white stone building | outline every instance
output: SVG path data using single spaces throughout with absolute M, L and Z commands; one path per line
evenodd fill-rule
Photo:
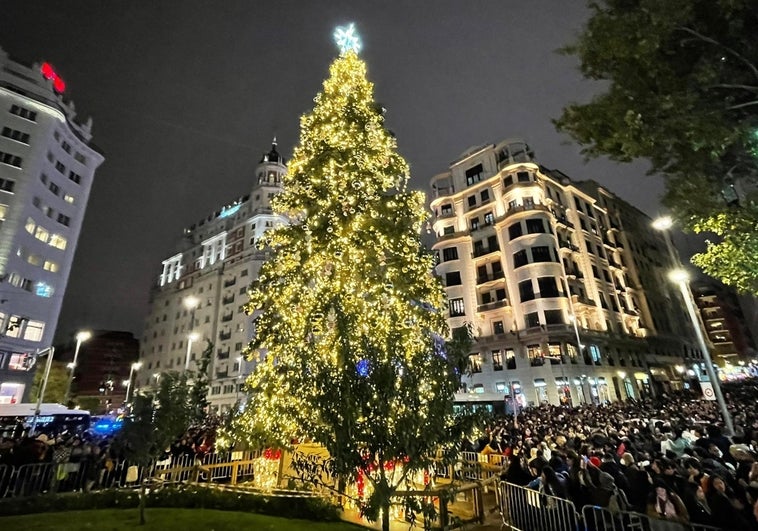
M 47 61 L 27 66 L 13 60 L 0 48 L 0 278 L 2 289 L 0 300 L 0 403 L 16 403 L 28 399 L 34 368 L 35 353 L 47 349 L 52 343 L 95 172 L 105 158 L 92 143 L 92 120 L 78 121 L 72 101 L 67 99 L 64 80 Z
M 241 387 L 245 378 L 253 370 L 253 363 L 242 359 L 242 351 L 252 337 L 252 318 L 244 313 L 243 307 L 248 301 L 247 289 L 256 276 L 268 253 L 256 246 L 266 230 L 286 221 L 272 213 L 269 200 L 282 189 L 282 178 L 286 172 L 285 160 L 277 153 L 275 141 L 270 152 L 264 155 L 254 174 L 250 193 L 226 205 L 185 230 L 175 249 L 162 263 L 161 271 L 151 292 L 151 308 L 146 321 L 140 351 L 141 368 L 137 371 L 135 388 L 153 386 L 163 372 L 193 370 L 208 341 L 213 344 L 210 372 L 210 386 L 209 401 L 216 412 L 226 411 L 242 398 Z
M 434 247 L 439 259 L 436 271 L 444 283 L 448 299 L 448 322 L 452 328 L 470 324 L 477 339 L 469 357 L 471 372 L 456 400 L 486 403 L 509 410 L 516 404 L 600 402 L 654 394 L 688 385 L 685 369 L 702 359 L 690 338 L 694 337 L 675 286 L 667 280 L 667 272 L 679 264 L 677 256 L 668 250 L 664 236 L 652 228 L 649 217 L 592 181 L 574 182 L 561 172 L 540 167 L 528 146 L 521 140 L 508 140 L 498 144 L 472 148 L 451 164 L 448 171 L 432 178 Z

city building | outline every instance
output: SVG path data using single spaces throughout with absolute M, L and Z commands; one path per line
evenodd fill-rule
M 55 359 L 67 364 L 73 363 L 76 354 L 76 360 L 70 395 L 76 404 L 94 414 L 101 414 L 121 408 L 125 400 L 132 364 L 139 359 L 139 341 L 131 332 L 102 330 L 96 330 L 89 333 L 87 339 L 80 342 L 77 354 L 77 340 L 56 346 Z M 69 364 L 68 370 L 72 370 Z
M 652 228 L 652 219 L 593 181 L 574 181 L 562 173 L 539 166 L 530 148 L 521 140 L 508 140 L 499 144 L 470 148 L 443 173 L 432 178 L 434 249 L 439 261 L 435 271 L 445 285 L 449 327 L 471 326 L 476 339 L 469 357 L 469 373 L 456 400 L 494 404 L 498 408 L 547 402 L 579 404 L 649 396 L 690 385 L 702 357 L 677 288 L 666 275 L 681 264 L 666 235 Z
M 730 289 L 725 286 L 718 286 L 711 282 L 699 282 L 693 285 L 693 293 L 708 340 L 713 345 L 712 354 L 713 362 L 728 372 L 742 370 L 739 368 L 753 361 L 756 356 L 754 341 L 745 323 L 745 319 L 736 294 Z
M 246 291 L 269 253 L 258 246 L 264 231 L 285 222 L 284 218 L 273 214 L 269 201 L 282 189 L 282 178 L 286 172 L 285 161 L 277 151 L 275 141 L 269 152 L 265 154 L 253 174 L 253 183 L 249 193 L 228 204 L 186 229 L 176 247 L 162 263 L 162 269 L 151 292 L 151 307 L 145 326 L 140 355 L 142 365 L 135 378 L 135 388 L 154 385 L 164 371 L 195 371 L 201 354 L 212 344 L 209 401 L 214 412 L 228 411 L 240 398 L 244 379 L 253 370 L 254 362 L 242 359 L 242 352 L 252 337 L 252 318 L 244 313 L 244 306 L 249 300 Z
M 72 102 L 67 98 L 65 81 L 47 61 L 27 66 L 13 60 L 0 48 L 0 280 L 2 284 L 0 303 L 0 403 L 17 403 L 28 399 L 37 353 L 44 354 L 52 343 L 95 172 L 104 158 L 92 141 L 92 120 L 79 121 Z

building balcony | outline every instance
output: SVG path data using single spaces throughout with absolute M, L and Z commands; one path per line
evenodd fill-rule
M 229 314 L 222 315 L 221 320 L 223 322 L 228 322 L 232 320 L 234 316 L 234 313 L 232 312 L 227 313 Z
M 224 305 L 233 303 L 235 299 L 235 295 L 233 294 L 229 295 L 222 298 L 222 304 L 224 304 Z
M 554 213 L 556 224 L 561 225 L 565 227 L 573 229 L 575 225 L 567 220 L 566 216 L 561 215 L 557 215 Z
M 440 213 L 435 215 L 436 219 L 442 219 L 451 218 L 455 216 L 455 212 L 453 210 L 450 210 L 446 211 L 440 211 Z
M 578 252 L 579 250 L 578 246 L 574 245 L 574 244 L 567 240 L 563 240 L 559 239 L 559 247 L 563 249 L 567 249 L 572 251 L 574 252 Z
M 481 313 L 493 310 L 504 307 L 508 305 L 507 299 L 491 302 L 477 306 L 477 313 Z
M 511 216 L 523 212 L 536 211 L 549 212 L 549 208 L 544 204 L 538 203 L 528 205 L 521 205 L 510 208 L 501 219 L 506 219 Z
M 477 285 L 483 284 L 489 282 L 501 279 L 504 279 L 504 271 L 499 271 L 491 274 L 478 276 L 476 281 Z
M 228 370 L 224 370 L 226 371 L 217 371 L 216 374 L 216 378 L 218 379 L 223 378 L 227 378 L 229 375 Z
M 433 185 L 434 195 L 435 198 L 443 197 L 452 195 L 456 192 L 453 186 L 439 187 L 434 187 Z
M 217 354 L 217 358 L 220 360 L 225 360 L 229 358 L 230 354 L 230 349 L 228 348 L 225 350 L 218 349 Z
M 235 285 L 237 280 L 235 276 L 234 278 L 230 279 L 224 280 L 223 285 L 224 288 L 227 288 Z
M 219 333 L 219 340 L 227 340 L 231 339 L 232 333 L 231 331 L 222 331 L 220 332 Z
M 492 253 L 497 252 L 501 249 L 497 248 L 475 248 L 472 254 L 472 258 L 478 258 Z
M 566 269 L 566 276 L 577 280 L 583 280 L 584 276 L 582 272 L 576 269 Z

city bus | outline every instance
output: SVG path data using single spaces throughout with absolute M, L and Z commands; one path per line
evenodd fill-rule
M 74 409 L 69 409 L 60 404 L 49 403 L 40 405 L 40 412 L 37 418 L 36 433 L 57 434 L 65 432 L 80 433 L 90 428 L 90 415 L 89 411 Z M 37 404 L 31 403 L 22 403 L 20 404 L 0 404 L 0 437 L 11 437 L 19 421 L 23 423 L 27 435 L 34 421 L 34 415 Z

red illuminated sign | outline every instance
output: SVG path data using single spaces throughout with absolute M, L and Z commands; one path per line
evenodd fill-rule
M 48 80 L 52 80 L 54 91 L 59 94 L 65 92 L 65 83 L 62 78 L 58 76 L 51 64 L 46 62 L 41 65 L 40 70 L 44 78 Z

